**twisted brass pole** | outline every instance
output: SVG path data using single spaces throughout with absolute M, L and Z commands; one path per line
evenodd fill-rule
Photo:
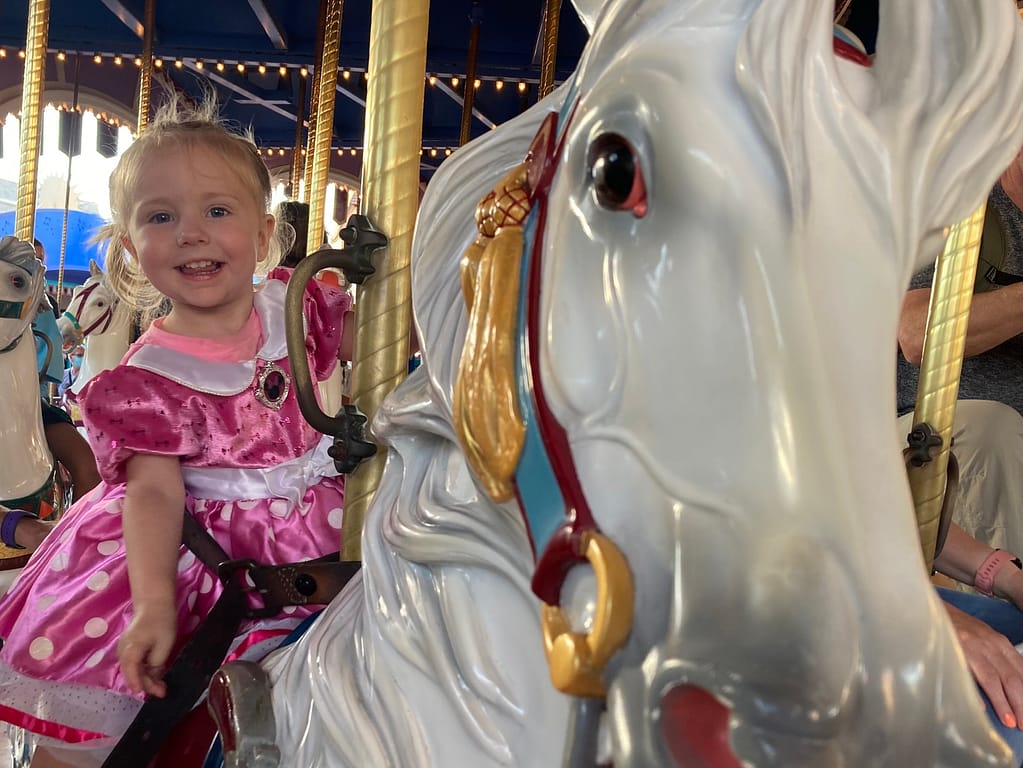
M 910 466 L 908 470 L 924 555 L 929 569 L 933 563 L 938 534 L 939 518 L 946 487 L 949 452 L 967 330 L 985 209 L 983 203 L 972 215 L 952 228 L 943 251 L 936 263 L 923 348 L 917 397 L 914 414 L 914 426 L 926 423 L 941 437 L 942 443 L 937 455 L 921 467 Z
M 541 58 L 541 72 L 538 95 L 539 100 L 545 98 L 553 89 L 554 85 L 556 56 L 561 4 L 561 0 L 546 0 L 543 22 L 543 46 Z
M 58 303 L 62 295 L 66 260 L 67 239 L 73 160 L 76 153 L 75 148 L 75 137 L 71 136 L 69 142 L 68 151 L 67 174 L 65 186 L 65 196 L 62 223 L 62 229 L 56 294 Z M 81 130 L 81 117 L 79 108 L 80 75 L 81 53 L 77 53 L 75 59 L 75 73 L 73 93 L 71 108 L 72 120 L 72 132 L 77 134 L 80 142 Z
M 320 0 L 314 61 L 314 68 L 311 76 L 316 78 L 311 87 L 310 94 L 309 114 L 304 171 L 304 188 L 299 188 L 298 199 L 303 202 L 308 201 L 312 185 L 313 169 L 312 157 L 314 153 L 318 108 L 319 89 L 317 85 L 323 56 L 324 40 L 327 17 L 329 12 L 329 0 Z
M 407 373 L 411 309 L 410 259 L 413 228 L 417 211 L 429 0 L 375 0 L 372 11 L 364 159 L 363 168 L 362 212 L 390 239 L 388 247 L 379 251 L 375 261 L 376 273 L 360 288 L 356 320 L 356 360 L 353 364 L 352 399 L 371 420 L 383 399 Z M 381 450 L 348 478 L 342 534 L 342 559 L 360 559 L 361 531 L 366 510 L 380 479 L 386 456 Z
M 467 61 L 466 75 L 464 84 L 459 146 L 463 146 L 471 140 L 471 127 L 475 93 L 475 84 L 480 32 L 481 20 L 481 13 L 478 3 L 474 3 L 472 9 L 470 17 L 471 22 Z
M 41 98 L 45 76 L 45 64 L 50 4 L 48 0 L 31 0 L 27 27 L 20 127 L 20 170 L 18 184 L 14 233 L 17 238 L 30 242 L 33 238 L 37 190 L 39 144 L 42 118 Z
M 299 76 L 298 89 L 298 98 L 296 112 L 296 126 L 291 168 L 290 185 L 288 192 L 288 198 L 296 201 L 299 197 L 300 181 L 303 175 L 303 162 L 302 151 L 303 125 L 305 118 L 305 106 L 307 86 L 307 79 Z
M 315 137 L 306 156 L 307 166 L 312 165 L 311 185 L 307 192 L 309 204 L 309 217 L 306 253 L 312 253 L 322 245 L 323 237 L 326 187 L 329 179 L 333 122 L 339 52 L 343 0 L 329 0 L 325 21 L 322 56 L 317 63 L 317 109 Z
M 143 50 L 141 67 L 137 127 L 137 134 L 141 133 L 149 123 L 153 66 L 153 46 L 155 27 L 155 0 L 146 0 L 144 16 Z

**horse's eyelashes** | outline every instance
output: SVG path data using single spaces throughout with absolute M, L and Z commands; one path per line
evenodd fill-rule
M 590 147 L 588 157 L 588 167 L 597 203 L 603 208 L 613 211 L 629 211 L 640 218 L 647 212 L 646 188 L 634 148 L 627 139 L 616 133 L 606 133 L 597 137 Z

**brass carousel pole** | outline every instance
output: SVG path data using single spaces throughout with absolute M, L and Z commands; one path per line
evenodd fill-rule
M 299 92 L 296 113 L 296 127 L 292 160 L 290 183 L 288 194 L 289 199 L 298 201 L 301 178 L 303 174 L 303 162 L 302 157 L 303 141 L 303 124 L 305 119 L 306 83 L 307 78 L 299 77 L 298 88 Z
M 308 202 L 311 189 L 314 165 L 312 161 L 315 150 L 315 140 L 318 109 L 319 88 L 314 84 L 310 92 L 309 114 L 304 171 L 304 188 L 300 188 L 297 199 Z M 322 64 L 327 18 L 329 11 L 329 0 L 320 0 L 313 76 L 318 80 Z M 333 117 L 331 112 L 331 122 Z
M 324 29 L 322 55 L 316 65 L 316 112 L 315 137 L 311 133 L 306 158 L 306 167 L 312 171 L 306 193 L 309 204 L 309 214 L 306 253 L 311 254 L 321 246 L 323 239 L 325 198 L 330 168 L 334 105 L 335 101 L 343 0 L 328 0 L 323 28 Z
M 985 209 L 983 204 L 971 216 L 951 229 L 943 252 L 936 261 L 921 362 L 919 382 L 914 414 L 914 430 L 926 423 L 942 440 L 932 460 L 920 466 L 909 465 L 908 473 L 920 530 L 921 543 L 928 568 L 932 566 L 939 540 L 939 522 L 948 479 L 949 451 L 967 330 Z
M 67 240 L 73 159 L 75 155 L 75 134 L 80 137 L 81 121 L 79 106 L 80 74 L 81 53 L 77 53 L 75 59 L 75 76 L 71 109 L 73 117 L 71 129 L 72 136 L 69 138 L 68 151 L 67 176 L 65 186 L 65 194 L 57 287 L 56 294 L 59 303 L 62 293 L 66 258 Z
M 155 0 L 146 0 L 144 14 L 144 30 L 142 64 L 140 76 L 139 103 L 138 107 L 137 134 L 141 133 L 149 122 L 153 65 L 153 45 L 155 26 Z
M 42 115 L 41 98 L 44 82 L 50 5 L 49 0 L 30 0 L 26 40 L 20 128 L 20 167 L 17 197 L 14 234 L 18 238 L 29 242 L 33 239 L 37 192 L 38 162 Z
M 390 239 L 387 247 L 377 252 L 374 275 L 360 288 L 356 320 L 356 360 L 353 364 L 352 398 L 360 410 L 371 420 L 385 396 L 403 379 L 407 372 L 411 315 L 411 293 L 410 266 L 412 236 L 417 209 L 429 6 L 429 0 L 375 0 L 372 11 L 364 159 L 362 174 L 362 212 Z M 360 559 L 362 523 L 370 500 L 379 483 L 387 453 L 379 450 L 375 456 L 358 467 L 347 482 L 342 534 L 342 559 Z
M 554 86 L 557 45 L 561 5 L 561 0 L 546 0 L 543 18 L 543 46 L 541 60 L 541 74 L 538 95 L 538 99 L 542 99 L 552 92 Z
M 470 14 L 471 25 L 467 59 L 466 77 L 464 83 L 459 145 L 463 146 L 471 140 L 471 126 L 474 103 L 476 73 L 482 12 L 478 2 L 474 2 Z

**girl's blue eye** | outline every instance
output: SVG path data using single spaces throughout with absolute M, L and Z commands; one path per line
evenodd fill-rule
M 170 218 L 169 214 L 160 212 L 162 213 L 156 213 L 150 216 L 148 220 L 151 223 L 159 224 L 169 222 Z
M 216 206 L 211 208 L 209 213 L 211 217 L 221 217 L 225 216 L 229 213 L 227 209 L 221 206 Z

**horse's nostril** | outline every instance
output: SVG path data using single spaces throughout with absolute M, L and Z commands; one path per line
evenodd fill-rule
M 741 764 L 733 752 L 729 740 L 729 722 L 730 710 L 705 689 L 690 684 L 681 684 L 670 689 L 661 699 L 660 736 L 673 765 L 677 768 L 741 768 Z

